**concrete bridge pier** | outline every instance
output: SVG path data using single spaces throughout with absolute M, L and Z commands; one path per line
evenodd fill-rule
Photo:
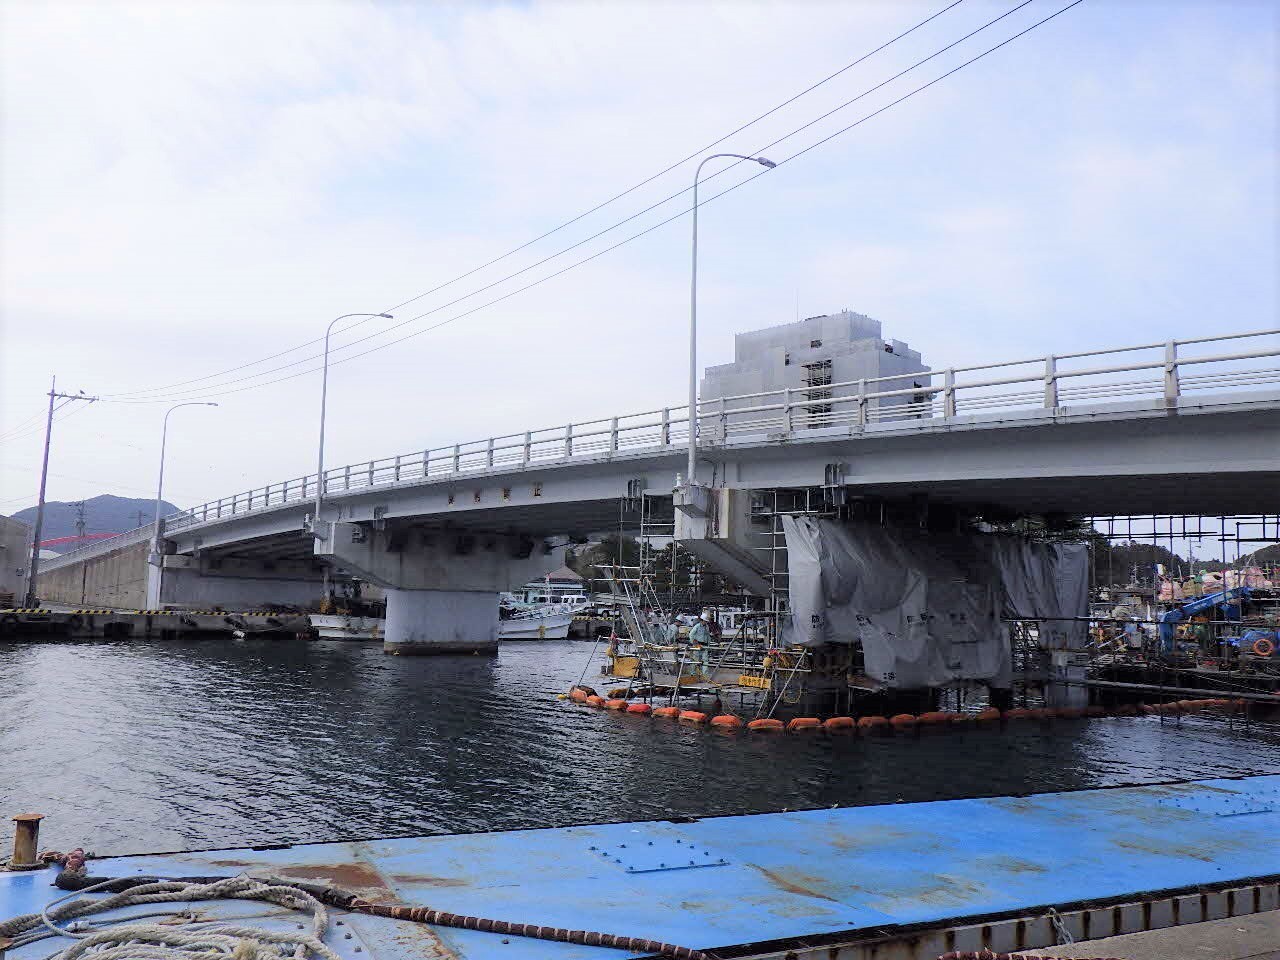
M 561 564 L 563 556 L 546 540 L 518 534 L 481 533 L 455 529 L 425 529 L 417 526 L 386 523 L 381 527 L 347 522 L 327 522 L 323 528 L 325 536 L 316 540 L 315 556 L 386 589 L 387 617 L 384 651 L 392 654 L 425 655 L 496 652 L 500 593 L 547 574 Z
M 383 651 L 394 654 L 421 655 L 496 652 L 499 615 L 499 595 L 492 591 L 462 591 L 386 589 L 387 610 Z

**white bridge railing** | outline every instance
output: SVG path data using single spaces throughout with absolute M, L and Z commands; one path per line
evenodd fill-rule
M 1250 389 L 1280 383 L 1280 328 L 1035 358 L 843 382 L 811 382 L 805 386 L 699 401 L 698 443 L 711 447 L 747 440 L 778 440 L 830 428 L 863 428 L 883 422 L 905 429 L 933 429 L 955 417 L 1059 409 L 1116 401 L 1154 399 L 1173 404 L 1188 393 Z M 325 470 L 325 497 L 356 491 L 557 463 L 581 457 L 606 457 L 621 453 L 658 450 L 687 443 L 688 418 L 685 406 L 541 429 L 418 451 Z M 211 501 L 166 518 L 165 528 L 171 530 L 315 498 L 317 477 L 312 473 Z M 130 534 L 81 548 L 101 553 Z M 1228 340 L 1245 349 L 1216 353 Z

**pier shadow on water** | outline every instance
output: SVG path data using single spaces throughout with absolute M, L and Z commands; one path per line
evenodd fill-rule
M 1280 726 L 1211 718 L 1098 720 L 872 739 L 848 735 L 728 733 L 588 709 L 555 698 L 581 675 L 592 645 L 568 641 L 504 644 L 498 657 L 387 658 L 378 643 L 210 640 L 172 643 L 0 643 L 0 814 L 44 812 L 43 845 L 64 848 L 78 844 L 104 854 L 551 826 L 1036 792 L 1204 777 L 1280 772 Z

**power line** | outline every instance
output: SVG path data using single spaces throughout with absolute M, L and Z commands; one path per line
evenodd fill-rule
M 435 330 L 533 288 L 615 250 L 668 224 L 690 212 L 691 206 L 614 244 L 514 290 L 423 329 L 338 360 L 329 361 L 331 367 L 359 358 Z M 1069 4 L 885 105 L 776 163 L 779 168 L 801 157 L 982 59 L 1080 4 L 1084 0 L 1074 0 Z M 204 399 L 242 392 L 286 381 L 318 371 L 318 366 L 279 378 L 230 390 L 200 394 L 194 399 Z M 702 201 L 698 205 L 703 206 L 751 182 L 770 171 L 764 169 Z M 395 326 L 402 326 L 435 311 L 429 312 Z M 113 402 L 158 402 L 147 400 L 117 400 Z M 350 346 L 381 334 L 373 334 L 346 346 Z M 305 360 L 288 365 L 294 367 Z
M 559 251 L 459 297 L 424 312 L 348 342 L 330 351 L 336 353 L 384 335 L 446 310 L 532 270 L 595 240 L 689 192 L 691 188 L 685 187 L 625 218 Z M 1034 0 L 1022 0 L 1022 2 L 964 35 L 803 125 L 753 151 L 753 155 L 762 153 L 793 137 L 890 84 L 1030 4 Z M 186 399 L 192 396 L 220 396 L 241 391 L 246 388 L 223 390 L 235 384 L 253 380 L 296 367 L 320 358 L 318 353 L 261 372 L 240 377 L 220 383 L 156 397 L 140 397 L 130 393 L 110 395 L 117 402 L 133 402 L 146 403 Z M 443 322 L 426 328 L 421 332 L 425 333 L 508 298 L 512 295 L 527 290 L 591 260 L 676 219 L 687 213 L 686 209 L 622 241 L 538 280 Z M 704 183 L 737 167 L 738 161 L 706 177 Z M 330 367 L 373 351 L 365 351 L 330 363 Z M 248 389 L 279 382 L 290 377 L 284 377 L 251 385 Z M 381 346 L 390 346 L 408 339 L 402 336 Z M 723 195 L 727 190 L 709 197 L 703 204 Z M 766 171 L 762 171 L 738 184 L 749 182 Z M 309 368 L 303 374 L 319 368 Z
M 676 162 L 534 238 L 486 262 L 411 298 L 386 308 L 381 312 L 390 313 L 450 286 L 506 259 L 559 232 L 634 192 L 781 110 L 931 22 L 960 4 L 964 0 L 954 0 L 946 6 L 796 94 Z M 322 342 L 323 338 L 316 338 L 266 357 L 211 374 L 158 387 L 109 395 L 119 397 L 158 392 L 209 380 L 279 358 L 295 351 Z M 365 317 L 341 329 L 342 333 L 368 322 L 375 317 Z
M 14 435 L 0 436 L 0 443 L 6 443 L 23 439 L 34 436 L 38 436 L 44 429 L 44 423 L 39 423 L 34 426 Z M 56 416 L 56 414 L 71 403 L 75 398 L 64 400 L 54 408 L 55 422 L 61 423 L 66 419 L 74 415 L 78 411 L 73 411 L 62 416 Z

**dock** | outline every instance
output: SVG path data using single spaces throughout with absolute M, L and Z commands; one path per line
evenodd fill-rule
M 90 877 L 261 875 L 336 887 L 374 904 L 410 904 L 471 918 L 622 935 L 678 944 L 719 960 L 932 960 L 950 951 L 1021 951 L 1276 911 L 1280 906 L 1280 775 L 1056 793 L 563 828 L 112 857 L 87 862 Z M 325 942 L 344 960 L 611 960 L 652 954 L 405 921 L 334 909 Z M 57 869 L 0 874 L 0 921 L 38 910 L 63 892 L 51 886 Z M 5 960 L 37 960 L 68 944 L 53 938 L 10 950 Z M 244 915 L 244 902 L 196 903 L 210 914 Z M 296 930 L 303 915 L 278 916 L 250 922 Z

